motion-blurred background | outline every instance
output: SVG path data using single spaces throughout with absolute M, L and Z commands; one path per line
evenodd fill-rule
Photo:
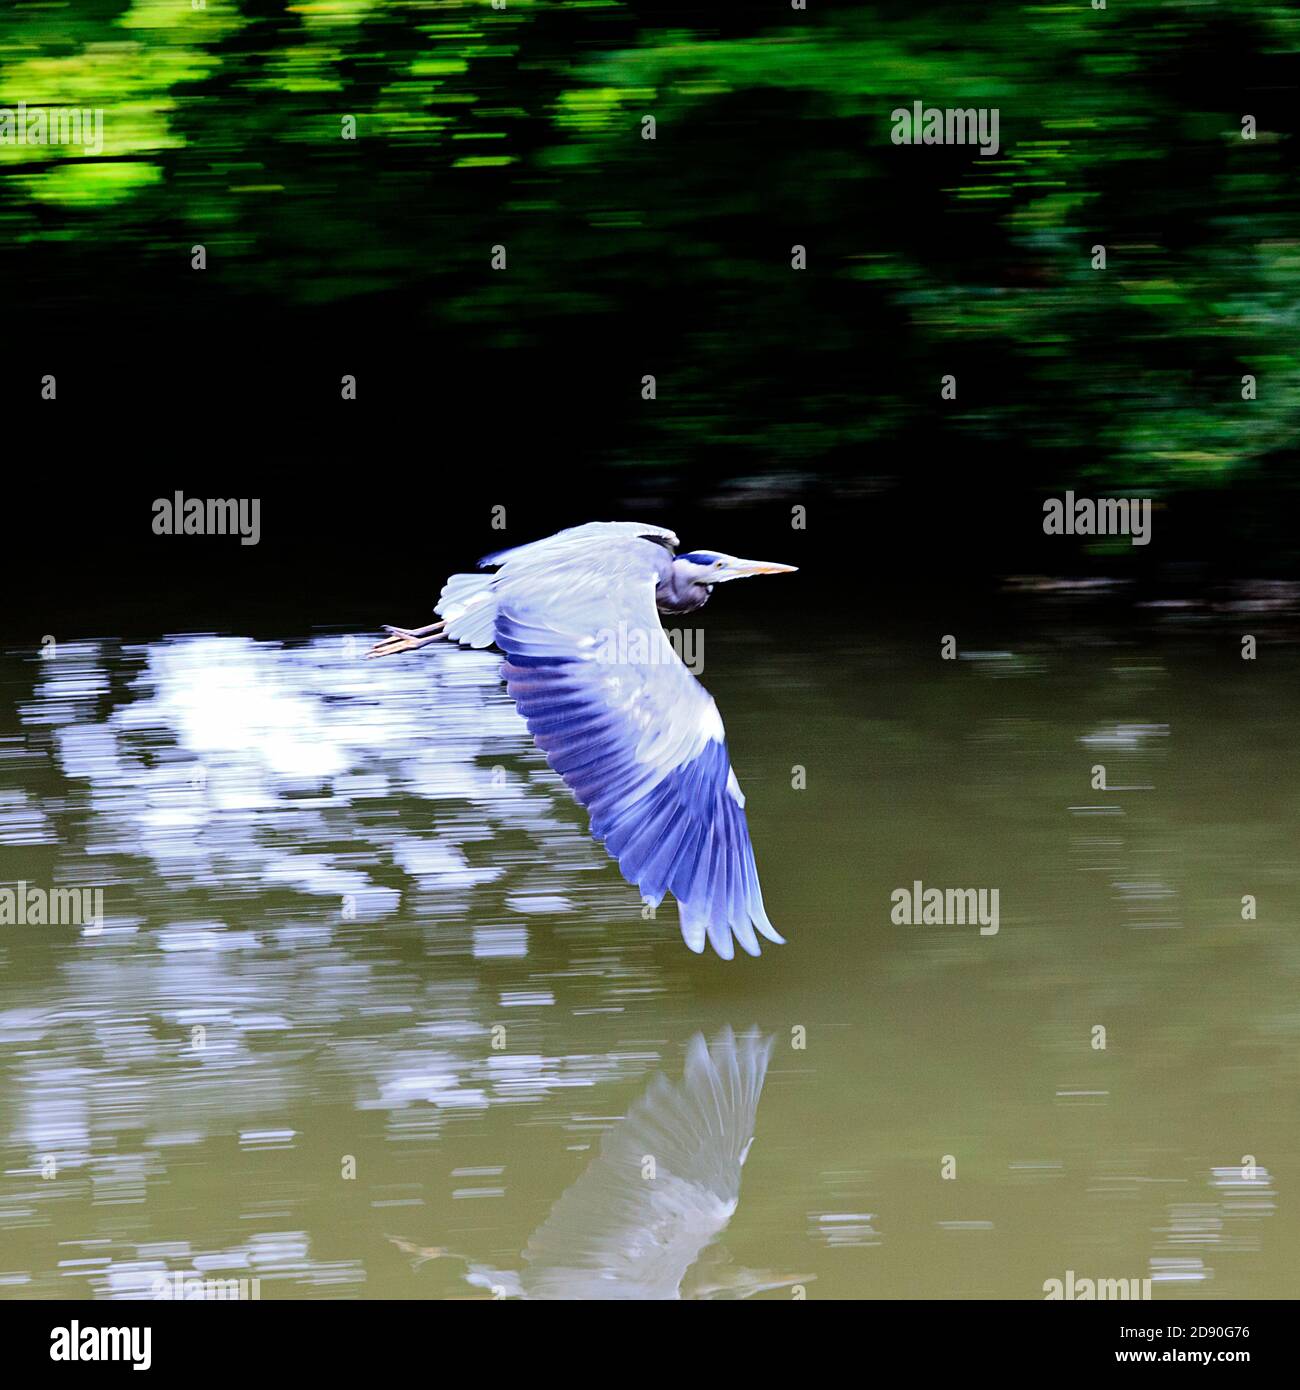
M 1080 561 L 1073 541 L 1043 542 L 1040 500 L 1063 490 L 1152 495 L 1158 510 L 1151 547 L 1100 546 L 1110 567 L 1192 566 L 1191 581 L 1292 568 L 1300 381 L 1300 198 L 1295 127 L 1300 74 L 1300 18 L 1292 6 L 1254 3 L 980 6 L 966 4 L 656 5 L 236 0 L 91 0 L 6 8 L 0 19 L 0 103 L 103 109 L 103 151 L 0 144 L 0 217 L 8 345 L 0 399 L 17 432 L 8 456 L 11 525 L 76 534 L 76 555 L 124 584 L 136 566 L 189 561 L 139 525 L 141 506 L 181 485 L 198 495 L 266 497 L 265 540 L 257 554 L 204 550 L 192 578 L 225 603 L 248 575 L 285 560 L 348 573 L 344 590 L 424 580 L 426 549 L 465 534 L 489 504 L 522 504 L 509 523 L 519 537 L 635 505 L 680 518 L 699 504 L 804 503 L 815 517 L 823 564 L 842 558 L 895 589 Z M 928 106 L 999 109 L 1001 152 L 892 144 L 892 110 Z M 54 511 L 42 505 L 51 467 L 70 470 Z M 78 568 L 65 561 L 40 575 L 47 596 Z M 58 405 L 38 399 L 45 373 L 57 376 Z M 341 401 L 343 374 L 357 376 L 357 401 Z

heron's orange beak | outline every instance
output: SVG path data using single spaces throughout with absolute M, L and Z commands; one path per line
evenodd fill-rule
M 736 577 L 748 577 L 754 575 L 792 573 L 797 572 L 797 567 L 777 563 L 740 560 L 729 566 Z

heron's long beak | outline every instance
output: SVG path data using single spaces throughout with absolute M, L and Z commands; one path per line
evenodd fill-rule
M 727 579 L 758 575 L 792 573 L 797 572 L 797 567 L 776 563 L 737 559 L 727 562 L 725 574 Z

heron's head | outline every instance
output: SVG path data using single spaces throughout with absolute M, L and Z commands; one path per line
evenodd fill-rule
M 776 563 L 747 560 L 711 550 L 695 550 L 674 557 L 674 569 L 692 581 L 710 585 L 735 579 L 763 574 L 794 573 L 797 567 Z
M 660 607 L 667 607 L 669 611 L 688 611 L 706 602 L 715 584 L 756 575 L 795 572 L 796 567 L 776 563 L 747 560 L 712 550 L 694 550 L 674 556 L 667 595 L 661 592 Z

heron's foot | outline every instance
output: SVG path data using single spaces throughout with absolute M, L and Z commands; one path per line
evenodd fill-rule
M 416 650 L 442 639 L 445 635 L 443 631 L 444 622 L 440 621 L 421 628 L 410 630 L 391 625 L 384 624 L 383 629 L 390 635 L 367 652 L 367 659 Z
M 450 1252 L 442 1247 L 423 1247 L 402 1238 L 388 1236 L 389 1241 L 402 1251 L 412 1257 L 412 1269 L 417 1271 L 424 1263 L 449 1256 Z

